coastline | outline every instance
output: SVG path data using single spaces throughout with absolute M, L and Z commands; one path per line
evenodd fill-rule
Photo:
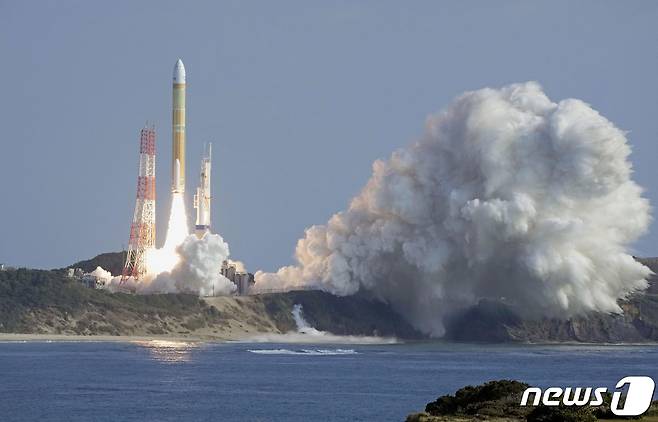
M 196 343 L 205 342 L 215 342 L 219 343 L 246 339 L 244 338 L 231 338 L 204 336 L 177 336 L 155 335 L 131 335 L 127 336 L 121 335 L 117 336 L 109 335 L 80 335 L 58 334 L 38 334 L 0 333 L 0 343 L 5 343 L 16 342 L 20 343 L 27 342 L 142 342 L 159 341 Z
M 273 344 L 325 344 L 329 343 L 363 345 L 386 345 L 408 343 L 399 339 L 387 338 L 348 336 L 331 336 L 327 338 L 312 336 L 305 338 L 306 334 L 294 333 L 283 334 L 273 333 L 256 335 L 248 332 L 234 333 L 226 335 L 96 335 L 60 334 L 10 333 L 0 333 L 0 343 L 51 342 L 116 342 L 120 343 L 143 342 L 215 343 L 228 343 L 233 342 Z M 571 347 L 636 347 L 657 346 L 658 342 L 597 343 L 585 342 L 525 342 L 491 343 L 452 342 L 439 339 L 419 340 L 410 343 L 429 343 L 480 346 L 503 346 L 513 347 L 517 346 L 548 347 L 562 346 Z

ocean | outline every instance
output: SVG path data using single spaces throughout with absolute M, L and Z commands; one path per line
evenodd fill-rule
M 0 421 L 240 421 L 404 421 L 407 414 L 423 410 L 426 403 L 466 385 L 504 378 L 521 380 L 537 386 L 605 386 L 611 388 L 622 376 L 647 375 L 658 381 L 658 348 L 654 346 L 510 345 L 472 345 L 441 343 L 370 345 L 312 345 L 256 343 L 187 343 L 156 341 L 137 343 L 101 342 L 0 342 Z

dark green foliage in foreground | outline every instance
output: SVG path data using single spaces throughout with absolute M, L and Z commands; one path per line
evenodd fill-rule
M 475 421 L 502 418 L 509 421 L 547 422 L 592 422 L 598 420 L 612 419 L 619 420 L 624 418 L 615 415 L 610 411 L 611 393 L 606 393 L 603 397 L 604 401 L 603 405 L 593 407 L 588 405 L 582 406 L 549 406 L 540 405 L 536 407 L 530 406 L 520 406 L 522 394 L 529 385 L 521 382 L 508 380 L 491 381 L 479 386 L 468 386 L 460 389 L 453 395 L 444 395 L 426 405 L 425 413 L 410 414 L 407 418 L 407 422 L 434 422 L 455 420 L 464 421 Z M 654 402 L 651 407 L 643 416 L 655 417 L 658 413 L 658 402 Z M 622 407 L 624 398 L 622 397 Z
M 587 406 L 579 407 L 561 405 L 553 407 L 542 406 L 535 407 L 528 415 L 526 419 L 529 422 L 593 422 L 597 420 L 591 408 Z
M 118 252 L 103 253 L 98 255 L 93 258 L 86 260 L 77 262 L 66 268 L 80 268 L 85 272 L 91 272 L 99 266 L 108 271 L 115 276 L 121 275 L 126 258 L 126 251 Z
M 522 416 L 525 410 L 519 406 L 522 393 L 530 386 L 521 382 L 510 380 L 502 380 L 498 381 L 491 381 L 479 386 L 467 386 L 458 390 L 454 395 L 447 395 L 439 397 L 436 401 L 427 404 L 425 411 L 433 416 L 462 414 L 467 415 L 508 416 Z

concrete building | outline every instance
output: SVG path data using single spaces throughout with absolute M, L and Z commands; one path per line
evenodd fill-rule
M 89 274 L 84 274 L 81 278 L 80 280 L 83 285 L 88 288 L 97 289 L 103 288 L 105 284 L 105 282 L 97 277 L 93 275 Z
M 255 284 L 254 274 L 242 271 L 238 271 L 235 264 L 231 263 L 228 261 L 223 261 L 220 273 L 236 285 L 236 294 L 241 296 L 249 294 L 253 285 Z

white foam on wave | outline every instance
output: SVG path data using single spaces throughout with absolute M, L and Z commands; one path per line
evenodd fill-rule
M 352 349 L 302 349 L 298 350 L 284 349 L 278 349 L 248 349 L 248 352 L 257 354 L 274 355 L 295 355 L 318 356 L 345 355 L 354 355 L 359 353 Z
M 285 334 L 266 334 L 253 336 L 237 342 L 246 343 L 273 343 L 296 344 L 340 344 L 369 345 L 396 344 L 400 342 L 396 339 L 391 337 L 359 336 L 343 336 L 326 333 L 319 335 L 315 335 L 306 333 L 290 332 Z

